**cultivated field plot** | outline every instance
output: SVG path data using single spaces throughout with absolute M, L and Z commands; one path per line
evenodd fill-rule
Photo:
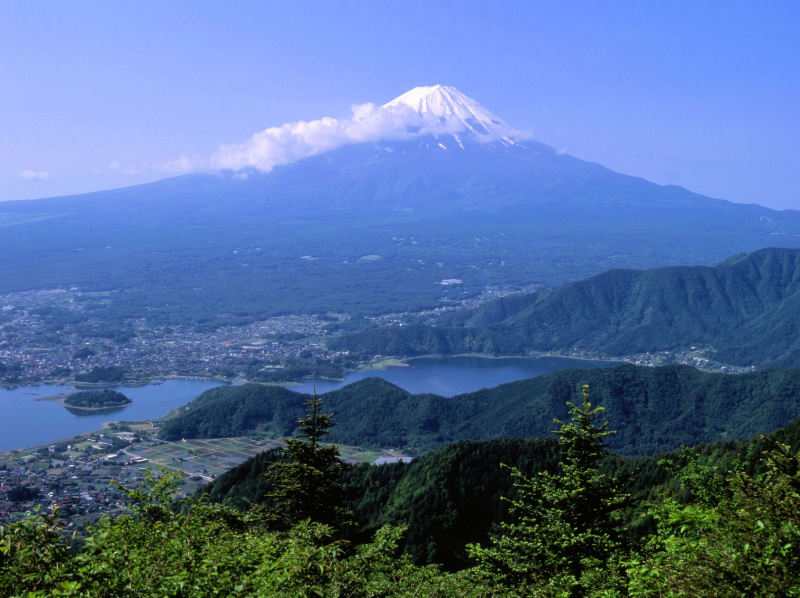
M 347 463 L 354 464 L 366 462 L 371 463 L 380 457 L 385 456 L 388 451 L 379 449 L 372 450 L 356 446 L 339 445 L 340 459 Z
M 209 481 L 260 452 L 284 446 L 282 440 L 266 439 L 258 439 L 247 437 L 230 437 L 213 439 L 194 439 L 175 442 L 161 442 L 153 445 L 145 444 L 133 445 L 124 452 L 128 455 L 145 459 L 152 465 L 180 471 L 190 476 L 198 476 Z M 361 462 L 372 462 L 381 457 L 393 459 L 404 455 L 388 450 L 371 450 L 353 446 L 339 446 L 342 461 L 353 464 Z
M 259 452 L 282 446 L 282 442 L 278 440 L 260 440 L 242 437 L 203 439 L 195 439 L 177 442 L 162 442 L 156 445 L 147 446 L 137 445 L 132 446 L 125 452 L 129 455 L 146 459 L 153 465 L 181 471 L 190 476 L 198 476 L 209 480 L 245 461 Z

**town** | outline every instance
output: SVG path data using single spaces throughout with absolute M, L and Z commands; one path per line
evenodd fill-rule
M 135 384 L 172 377 L 203 378 L 236 381 L 294 382 L 306 376 L 340 378 L 348 371 L 369 366 L 383 356 L 358 359 L 345 351 L 330 351 L 324 343 L 346 325 L 350 319 L 346 314 L 281 315 L 245 324 L 222 326 L 212 330 L 199 330 L 189 325 L 153 323 L 143 316 L 126 322 L 127 334 L 120 337 L 108 333 L 108 325 L 94 313 L 91 318 L 85 312 L 88 301 L 110 304 L 112 293 L 56 289 L 12 293 L 0 296 L 0 385 L 17 386 L 35 383 L 91 382 Z M 649 366 L 682 363 L 708 371 L 734 372 L 752 369 L 715 362 L 708 358 L 706 348 L 692 346 L 681 352 L 670 351 L 620 356 L 612 356 L 576 348 L 559 356 L 620 361 Z M 363 319 L 365 326 L 406 325 L 410 323 L 434 324 L 443 313 L 476 307 L 488 301 L 514 293 L 531 292 L 535 288 L 511 289 L 491 287 L 479 295 L 423 311 L 376 315 Z M 52 314 L 58 314 L 59 323 L 54 326 Z M 536 357 L 544 354 L 533 352 L 529 356 Z
M 124 512 L 126 495 L 123 488 L 138 488 L 148 472 L 172 471 L 182 476 L 180 495 L 190 496 L 225 472 L 260 452 L 283 447 L 283 441 L 259 436 L 188 440 L 169 442 L 158 439 L 159 421 L 138 422 L 109 422 L 103 429 L 44 446 L 21 449 L 0 453 L 0 525 L 23 518 L 39 510 L 45 513 L 56 513 L 66 524 L 65 531 L 81 530 L 105 516 L 111 516 Z M 406 455 L 394 450 L 371 450 L 342 445 L 340 452 L 342 461 L 352 464 L 364 462 L 378 464 L 408 459 Z
M 0 384 L 11 385 L 64 381 L 141 383 L 168 377 L 212 378 L 231 381 L 254 380 L 289 382 L 305 375 L 341 378 L 346 371 L 367 365 L 344 352 L 327 350 L 325 340 L 351 320 L 346 314 L 281 315 L 240 325 L 224 325 L 211 330 L 199 330 L 191 325 L 154 323 L 145 316 L 125 320 L 124 326 L 114 327 L 103 320 L 103 308 L 112 304 L 113 292 L 89 292 L 76 289 L 53 289 L 12 293 L 0 296 Z M 479 295 L 418 312 L 377 315 L 364 319 L 364 326 L 403 325 L 413 322 L 432 323 L 443 313 L 476 307 L 484 302 L 516 292 L 531 292 L 532 286 L 514 290 L 491 287 Z M 281 377 L 281 369 L 291 370 L 290 378 Z

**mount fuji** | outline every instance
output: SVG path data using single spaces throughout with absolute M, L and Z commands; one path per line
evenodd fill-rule
M 662 186 L 560 153 L 522 133 L 455 88 L 439 85 L 416 88 L 381 106 L 359 107 L 349 119 L 325 119 L 270 128 L 240 146 L 225 146 L 231 168 L 179 176 L 143 185 L 82 195 L 0 204 L 0 294 L 47 287 L 113 291 L 108 309 L 126 318 L 134 313 L 213 326 L 227 318 L 253 318 L 277 313 L 342 312 L 362 314 L 400 311 L 431 307 L 493 288 L 549 287 L 614 268 L 645 268 L 678 264 L 713 264 L 733 254 L 776 245 L 800 248 L 800 211 L 778 211 L 705 197 L 676 186 Z
M 519 135 L 517 131 L 477 102 L 453 87 L 438 85 L 427 87 L 417 87 L 383 105 L 383 109 L 402 114 L 409 108 L 412 113 L 419 116 L 431 132 L 435 132 L 438 128 L 441 134 L 450 134 L 459 146 L 464 149 L 459 135 L 465 135 L 484 142 L 494 141 L 514 146 L 513 137 Z

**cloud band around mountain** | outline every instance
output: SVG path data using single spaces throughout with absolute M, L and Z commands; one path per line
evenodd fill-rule
M 437 118 L 421 114 L 406 106 L 380 106 L 370 103 L 352 106 L 352 114 L 347 118 L 340 119 L 327 117 L 315 120 L 288 123 L 259 132 L 243 143 L 221 145 L 210 161 L 210 168 L 237 170 L 249 167 L 268 172 L 276 166 L 290 163 L 351 144 L 383 140 L 402 140 L 427 135 L 456 135 L 465 131 L 464 122 L 456 118 Z M 508 137 L 518 136 L 519 132 L 506 125 Z

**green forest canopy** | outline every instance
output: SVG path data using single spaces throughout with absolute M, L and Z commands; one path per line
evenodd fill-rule
M 652 458 L 633 460 L 608 455 L 600 462 L 579 459 L 572 474 L 570 439 L 554 440 L 520 441 L 457 444 L 407 465 L 362 467 L 344 485 L 355 507 L 366 506 L 373 519 L 343 538 L 330 527 L 306 520 L 283 532 L 270 528 L 270 504 L 256 504 L 245 513 L 205 501 L 174 504 L 171 495 L 175 487 L 172 476 L 153 477 L 142 489 L 128 489 L 129 510 L 119 517 L 102 521 L 80 544 L 67 545 L 56 516 L 35 516 L 0 529 L 0 592 L 8 596 L 89 595 L 142 596 L 316 595 L 335 596 L 511 596 L 796 595 L 800 587 L 800 456 L 783 441 L 798 441 L 798 422 L 768 437 L 747 442 L 720 444 L 666 457 L 670 465 Z M 619 523 L 600 520 L 576 536 L 557 533 L 579 523 L 567 512 L 547 506 L 557 505 L 560 489 L 570 489 L 570 476 L 584 476 L 592 483 L 614 482 L 603 491 L 613 504 L 627 504 L 620 520 L 631 533 L 606 543 L 603 551 L 573 552 L 570 546 L 593 545 L 593 538 L 610 538 Z M 458 560 L 465 539 L 464 510 L 478 506 L 481 522 L 507 522 L 493 532 L 489 553 L 474 545 L 468 549 L 478 561 Z M 392 517 L 408 526 L 407 550 L 423 563 L 455 550 L 446 570 L 430 565 L 419 565 L 395 551 L 405 526 L 383 526 L 373 534 L 369 527 Z M 513 457 L 517 448 L 519 475 L 509 484 L 508 471 L 482 456 Z M 536 487 L 546 492 L 536 498 L 525 492 L 537 470 L 549 472 Z M 481 493 L 483 480 L 497 493 L 475 503 L 473 493 Z M 520 506 L 508 511 L 499 495 Z M 526 519 L 514 520 L 514 513 L 523 513 Z
M 116 407 L 130 404 L 132 401 L 121 392 L 108 389 L 103 390 L 81 391 L 71 394 L 64 399 L 64 404 L 71 407 L 82 408 L 95 408 Z
M 566 417 L 566 401 L 574 400 L 581 385 L 590 384 L 596 402 L 605 406 L 609 420 L 617 423 L 617 434 L 608 439 L 611 449 L 625 455 L 648 455 L 686 445 L 750 437 L 783 426 L 800 415 L 800 369 L 773 369 L 733 375 L 708 373 L 686 366 L 642 367 L 625 365 L 612 368 L 567 370 L 448 398 L 432 394 L 414 395 L 379 378 L 367 378 L 321 396 L 338 423 L 330 435 L 331 442 L 370 447 L 399 448 L 417 455 L 459 440 L 487 440 L 495 438 L 545 437 L 551 432 L 553 419 Z M 224 437 L 258 432 L 274 437 L 293 436 L 306 395 L 277 387 L 248 384 L 210 389 L 161 424 L 160 436 L 165 439 Z
M 379 328 L 344 335 L 330 343 L 330 347 L 371 355 L 401 355 L 472 353 L 515 355 L 536 351 L 569 351 L 576 348 L 616 356 L 691 349 L 708 349 L 710 359 L 745 366 L 800 366 L 800 250 L 770 248 L 734 257 L 714 267 L 696 266 L 658 268 L 650 270 L 611 270 L 587 279 L 531 294 L 511 296 L 493 301 L 476 308 L 444 316 L 435 326 L 421 325 Z

